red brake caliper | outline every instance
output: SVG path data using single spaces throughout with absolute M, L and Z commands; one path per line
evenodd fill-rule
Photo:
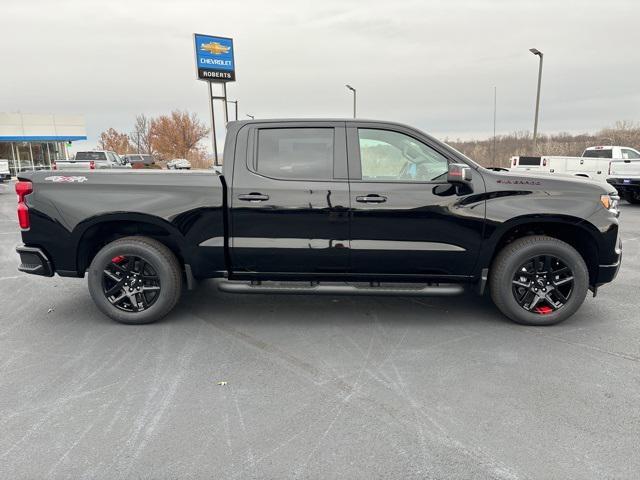
M 118 264 L 122 262 L 125 258 L 124 256 L 117 256 L 113 258 L 110 260 L 114 263 Z
M 553 312 L 553 310 L 551 307 L 547 306 L 540 306 L 535 308 L 536 313 L 544 315 L 549 314 Z

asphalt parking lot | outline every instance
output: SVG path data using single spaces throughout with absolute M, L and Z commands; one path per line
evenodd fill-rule
M 89 297 L 85 280 L 35 277 L 17 273 L 18 259 L 13 249 L 20 239 L 15 218 L 15 195 L 10 185 L 0 183 L 0 478 L 407 478 L 577 478 L 639 478 L 640 459 L 640 207 L 622 204 L 623 266 L 616 281 L 585 302 L 576 315 L 561 325 L 546 328 L 520 327 L 503 318 L 488 299 L 470 295 L 453 299 L 284 296 L 235 296 L 218 293 L 212 281 L 185 295 L 180 305 L 161 323 L 139 327 L 116 324 L 99 313 Z

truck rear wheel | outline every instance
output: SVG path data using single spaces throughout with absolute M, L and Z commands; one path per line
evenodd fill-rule
M 179 262 L 173 253 L 162 243 L 147 237 L 126 237 L 107 244 L 96 254 L 88 270 L 88 284 L 90 293 L 98 308 L 105 314 L 117 322 L 128 324 L 144 324 L 157 321 L 171 311 L 179 299 L 182 289 L 182 274 Z
M 494 261 L 490 276 L 490 287 L 492 299 L 500 311 L 516 323 L 538 326 L 550 325 L 558 323 L 573 315 L 584 301 L 588 288 L 589 279 L 587 267 L 583 258 L 573 247 L 562 241 L 548 236 L 528 236 L 516 240 L 505 247 L 498 255 Z

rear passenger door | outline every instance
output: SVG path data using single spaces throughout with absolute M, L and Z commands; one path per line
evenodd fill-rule
M 349 188 L 347 168 L 345 122 L 271 122 L 262 124 L 249 124 L 241 129 L 237 142 L 246 142 L 246 152 L 242 147 L 236 150 L 230 199 L 230 243 L 233 271 L 237 274 L 252 272 L 289 275 L 312 274 L 339 274 L 347 271 L 349 263 Z

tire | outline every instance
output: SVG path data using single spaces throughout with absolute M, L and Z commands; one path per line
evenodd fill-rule
M 175 255 L 163 244 L 153 239 L 145 237 L 126 237 L 112 242 L 103 247 L 95 256 L 88 270 L 88 285 L 90 294 L 100 311 L 117 322 L 136 325 L 151 323 L 161 319 L 172 310 L 180 298 L 183 280 L 181 267 Z M 113 289 L 113 295 L 107 296 L 109 289 Z M 134 293 L 129 289 L 125 285 L 133 288 Z M 123 299 L 115 302 L 119 298 Z
M 494 303 L 502 313 L 513 321 L 522 325 L 543 326 L 557 324 L 572 316 L 582 304 L 586 296 L 589 284 L 589 276 L 587 267 L 583 258 L 572 246 L 558 239 L 546 236 L 528 236 L 516 240 L 503 248 L 494 260 L 490 275 L 490 291 Z M 523 305 L 519 304 L 518 299 L 524 299 Z M 545 300 L 536 296 L 545 294 Z M 526 298 L 534 297 L 528 304 Z M 557 303 L 563 303 L 559 308 Z
M 640 204 L 640 193 L 632 191 L 625 194 L 624 198 L 631 204 Z

